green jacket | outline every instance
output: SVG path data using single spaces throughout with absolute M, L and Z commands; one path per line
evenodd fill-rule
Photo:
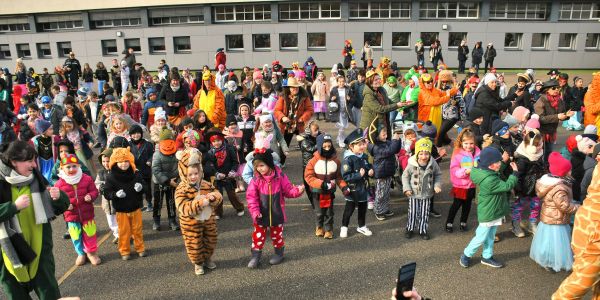
M 479 222 L 489 222 L 505 216 L 509 210 L 509 193 L 516 185 L 518 180 L 514 173 L 505 181 L 501 180 L 499 173 L 488 169 L 473 168 L 470 175 L 471 179 L 479 188 L 477 213 Z
M 382 86 L 379 91 L 384 94 L 385 101 L 384 99 L 385 105 L 381 105 L 378 101 L 375 93 L 369 86 L 365 85 L 363 92 L 363 105 L 361 109 L 362 113 L 359 127 L 363 129 L 368 129 L 373 120 L 378 117 L 379 122 L 388 118 L 388 113 L 397 109 L 398 107 L 396 103 L 390 104 L 385 91 Z

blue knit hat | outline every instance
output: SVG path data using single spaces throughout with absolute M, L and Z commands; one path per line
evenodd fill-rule
M 53 125 L 49 122 L 45 120 L 41 119 L 37 119 L 35 122 L 35 126 L 36 134 L 42 134 L 52 126 Z
M 502 161 L 502 155 L 499 150 L 493 147 L 487 147 L 482 150 L 480 154 L 478 167 L 482 169 L 488 169 L 490 165 L 491 165 L 500 161 Z

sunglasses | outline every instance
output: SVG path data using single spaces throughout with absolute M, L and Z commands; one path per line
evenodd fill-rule
M 424 84 L 430 84 L 434 81 L 432 80 L 428 80 L 430 81 L 423 81 Z
M 549 88 L 552 90 L 559 90 L 559 87 L 554 86 L 554 87 Z

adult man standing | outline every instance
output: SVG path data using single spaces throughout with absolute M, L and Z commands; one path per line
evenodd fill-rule
M 64 61 L 63 67 L 65 70 L 65 76 L 70 85 L 71 89 L 75 91 L 78 90 L 78 80 L 82 73 L 81 68 L 80 62 L 75 58 L 75 54 L 71 51 L 68 58 Z
M 47 183 L 36 167 L 35 150 L 31 145 L 24 141 L 16 141 L 10 145 L 0 159 L 0 189 L 6 192 L 0 194 L 0 244 L 2 252 L 0 259 L 0 281 L 6 294 L 9 299 L 30 299 L 29 292 L 33 289 L 40 299 L 57 299 L 61 297 L 55 275 L 55 266 L 53 254 L 52 229 L 49 221 L 66 211 L 69 205 L 69 200 L 65 193 L 61 193 L 57 187 L 47 188 Z
M 133 71 L 135 67 L 136 61 L 134 50 L 133 48 L 128 48 L 127 51 L 124 51 L 125 57 L 122 59 L 126 62 L 128 67 L 130 71 L 129 78 L 133 89 L 137 89 L 137 79 L 136 72 Z
M 459 61 L 458 72 L 459 74 L 463 74 L 465 71 L 465 64 L 467 60 L 469 52 L 469 49 L 467 45 L 467 41 L 466 40 L 462 40 L 460 45 L 458 48 L 458 63 Z

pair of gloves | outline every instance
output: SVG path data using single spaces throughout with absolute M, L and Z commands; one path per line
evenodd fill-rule
M 121 189 L 116 192 L 116 197 L 121 198 L 125 198 L 126 196 L 126 194 L 123 189 Z M 134 188 L 135 191 L 137 192 L 141 192 L 143 187 L 142 184 L 138 183 L 135 183 Z
M 326 191 L 333 190 L 335 187 L 335 180 L 328 181 L 330 182 L 323 181 L 321 188 L 322 190 Z M 350 189 L 346 186 L 341 189 L 343 194 L 346 196 L 350 195 Z
M 218 180 L 222 180 L 226 178 L 235 178 L 237 176 L 236 172 L 232 171 L 230 171 L 227 175 L 222 173 L 216 173 L 215 178 Z

